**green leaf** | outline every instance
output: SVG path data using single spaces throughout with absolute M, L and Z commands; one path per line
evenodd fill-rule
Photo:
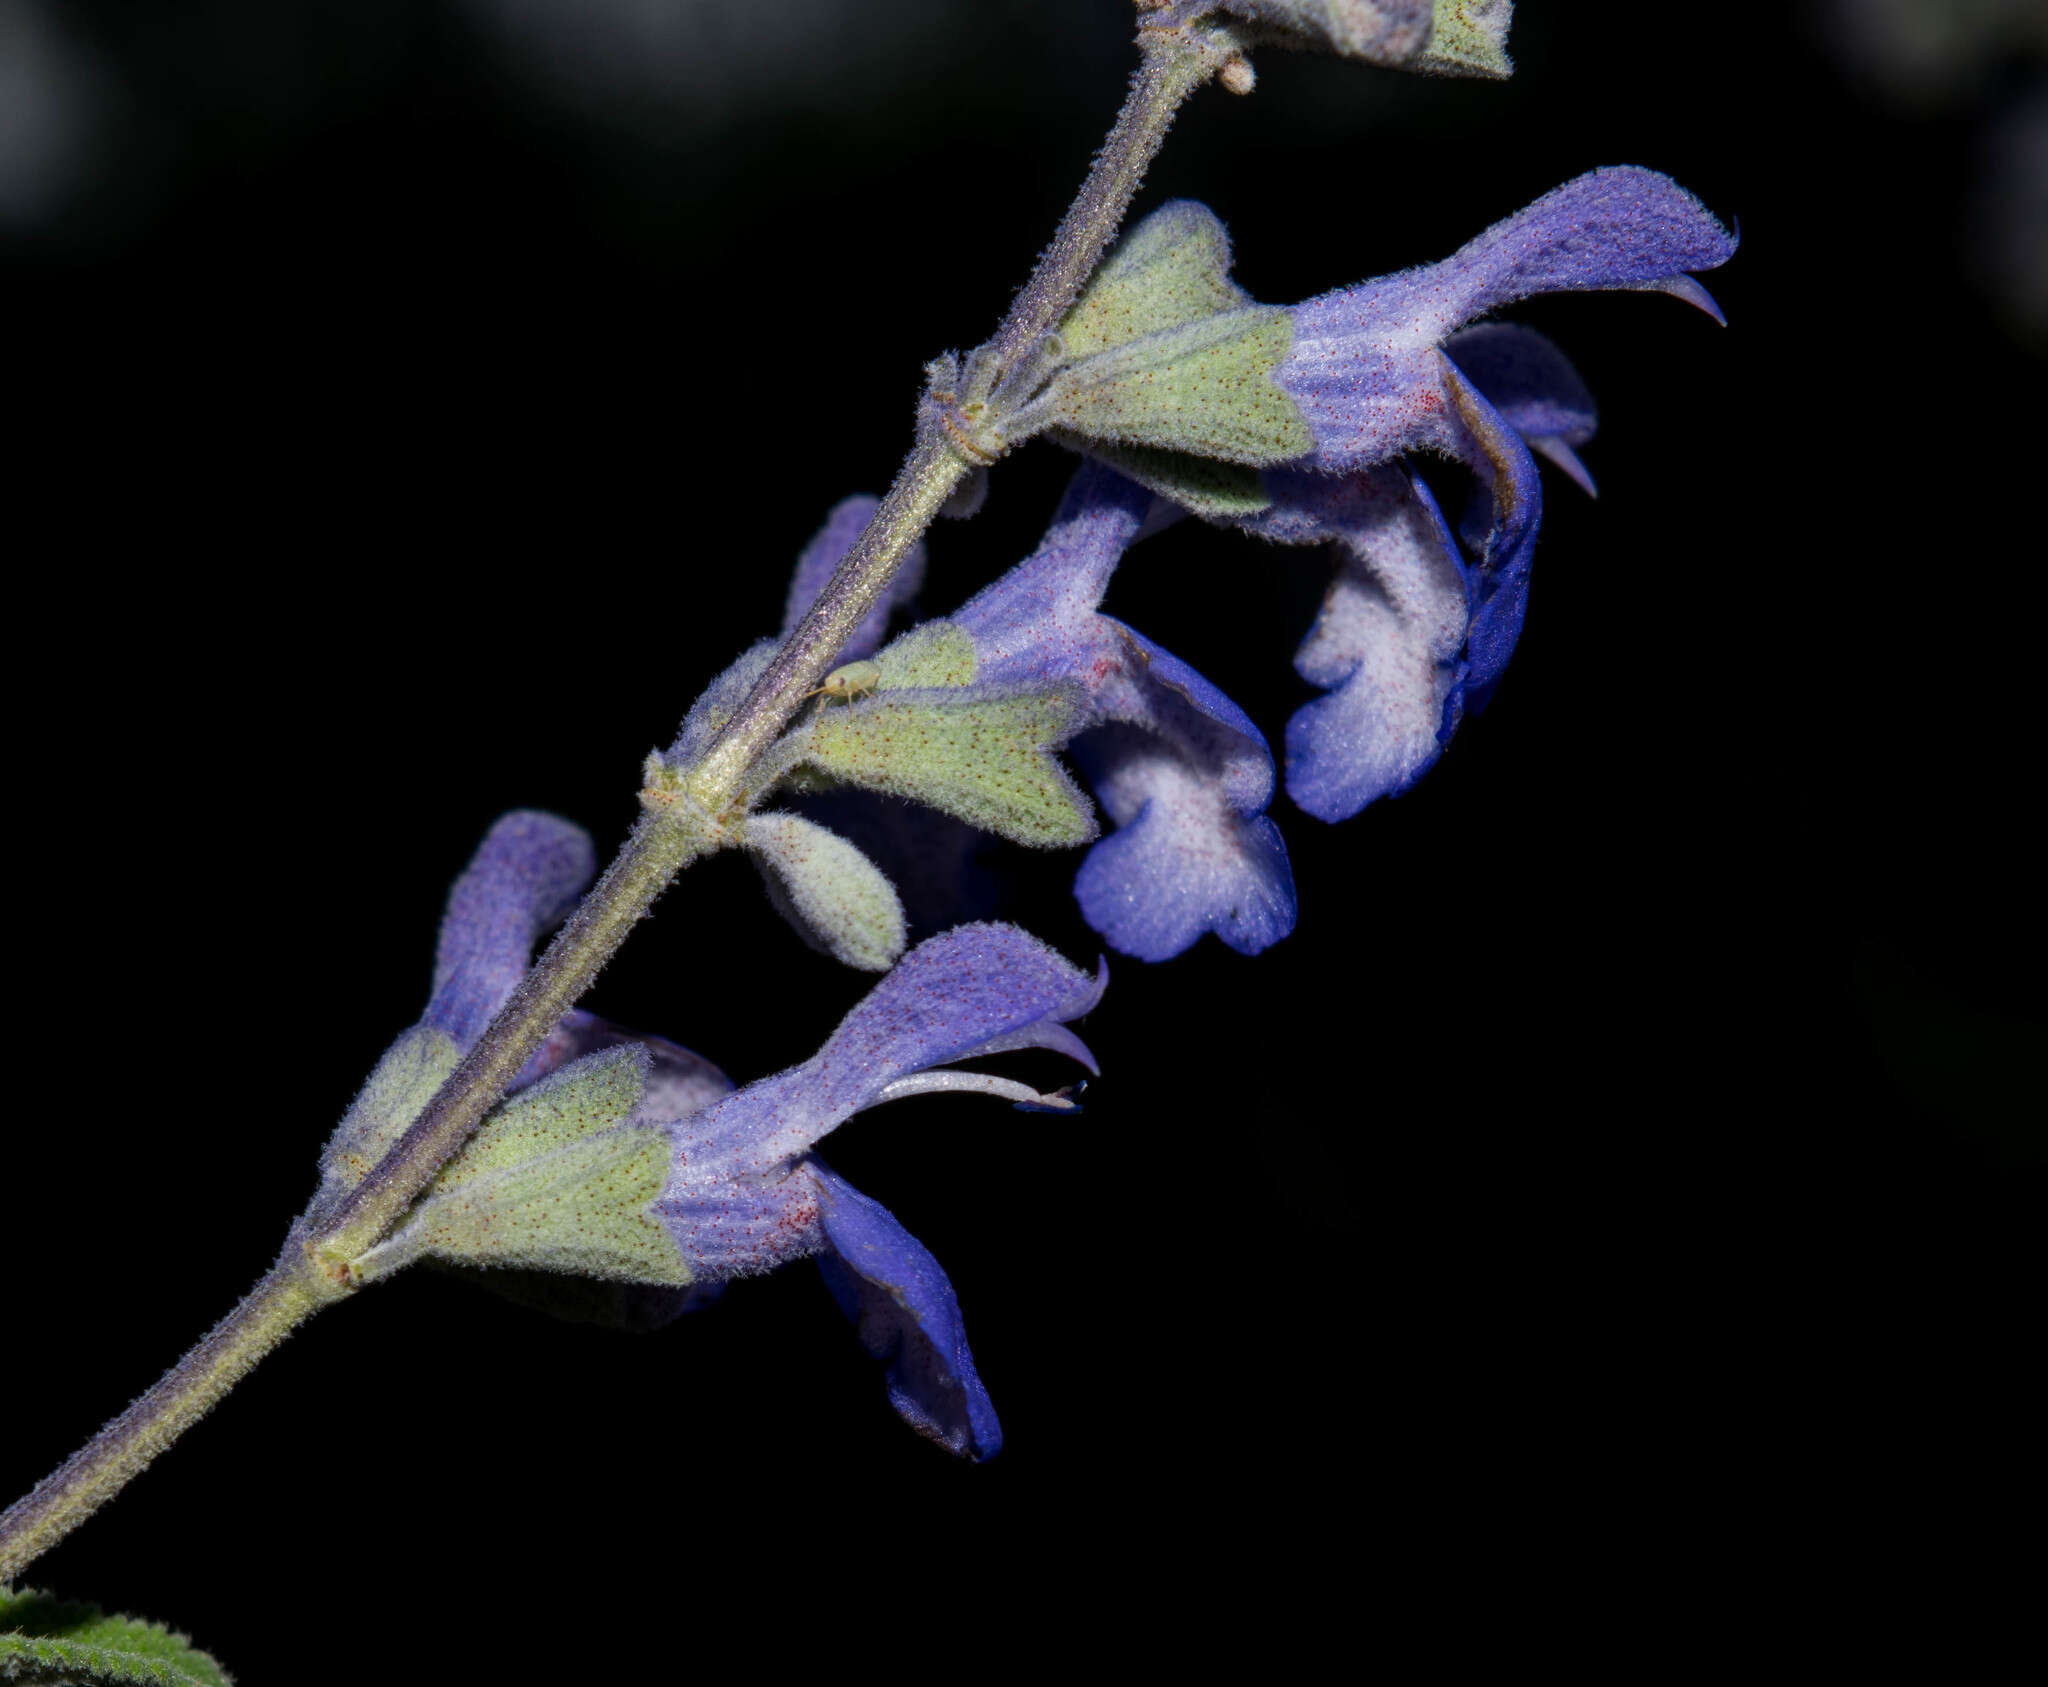
M 1439 74 L 1504 79 L 1512 75 L 1513 65 L 1506 51 L 1506 39 L 1512 20 L 1513 0 L 1435 0 L 1435 21 L 1429 44 L 1412 62 L 1414 68 Z
M 1042 396 L 1017 415 L 1018 436 L 1050 426 L 1110 444 L 1159 448 L 1256 466 L 1279 464 L 1314 450 L 1315 437 L 1293 401 L 1272 378 L 1293 343 L 1290 313 L 1278 307 L 1250 306 L 1146 336 L 1068 366 L 1052 379 Z
M 647 1055 L 631 1045 L 590 1056 L 511 1098 L 491 1114 L 391 1237 L 350 1263 L 358 1281 L 374 1280 L 424 1257 L 456 1264 L 557 1272 L 611 1281 L 683 1286 L 693 1278 L 668 1231 L 646 1209 L 666 1185 L 671 1151 L 668 1135 L 653 1126 L 626 1124 L 644 1090 Z
M 773 811 L 748 817 L 742 840 L 762 872 L 771 901 L 812 947 L 853 968 L 876 972 L 887 971 L 902 954 L 906 939 L 905 915 L 895 888 L 880 868 L 853 844 L 824 827 L 792 813 Z
M 1249 304 L 1249 298 L 1228 278 L 1231 257 L 1227 233 L 1213 212 L 1195 201 L 1177 201 L 1150 215 L 1120 241 L 1057 330 L 1067 359 L 1089 356 L 1135 339 Z
M 161 1625 L 123 1616 L 107 1617 L 96 1604 L 60 1600 L 36 1591 L 12 1592 L 0 1587 L 0 1655 L 0 1682 L 30 1684 L 70 1683 L 82 1687 L 146 1684 L 150 1687 L 231 1687 L 231 1678 L 214 1659 Z
M 1092 840 L 1097 832 L 1089 802 L 1049 752 L 1071 736 L 1079 699 L 1069 690 L 1001 696 L 954 696 L 937 689 L 889 693 L 821 715 L 790 742 L 790 754 L 844 782 L 920 801 L 984 829 L 1034 847 L 1060 847 Z
M 1272 500 L 1259 470 L 1243 465 L 1218 462 L 1181 453 L 1143 447 L 1108 445 L 1057 432 L 1054 436 L 1073 449 L 1099 458 L 1132 480 L 1198 516 L 1214 520 L 1253 516 L 1271 507 Z

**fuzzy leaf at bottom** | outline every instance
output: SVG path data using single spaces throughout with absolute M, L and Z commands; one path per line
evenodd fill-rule
M 41 1592 L 0 1590 L 0 1682 L 12 1684 L 75 1684 L 79 1687 L 128 1687 L 128 1683 L 157 1687 L 231 1687 L 231 1678 L 213 1658 L 161 1625 L 127 1617 L 105 1615 L 96 1604 L 60 1600 Z

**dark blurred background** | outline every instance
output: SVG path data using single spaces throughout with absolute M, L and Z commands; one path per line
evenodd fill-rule
M 2040 1070 L 2036 680 L 2048 110 L 2037 9 L 1882 0 L 1711 9 L 1522 2 L 1510 85 L 1435 83 L 1268 51 L 1252 98 L 1198 97 L 1140 202 L 1200 196 L 1231 224 L 1243 284 L 1277 303 L 1439 256 L 1552 186 L 1599 163 L 1663 168 L 1742 228 L 1743 251 L 1710 281 L 1730 328 L 1652 294 L 1546 298 L 1511 311 L 1563 343 L 1603 402 L 1596 504 L 1553 478 L 1526 636 L 1497 698 L 1412 794 L 1330 829 L 1275 801 L 1301 891 L 1298 934 L 1255 960 L 1206 944 L 1160 968 L 1123 960 L 1087 1033 L 1106 1069 L 1078 1121 L 930 1100 L 860 1118 L 827 1151 L 947 1266 L 1009 1439 L 994 1465 L 958 1468 L 895 1423 L 872 1368 L 807 1266 L 735 1288 L 715 1311 L 643 1339 L 552 1323 L 425 1272 L 324 1317 L 29 1580 L 184 1625 L 252 1682 L 435 1678 L 454 1641 L 393 1659 L 384 1624 L 431 1604 L 475 1622 L 463 1679 L 626 1679 L 709 1618 L 743 1624 L 844 1597 L 882 1625 L 964 1576 L 948 1608 L 995 1619 L 1048 1583 L 1052 1626 L 1151 1575 L 1286 1568 L 1300 1606 L 1365 1619 L 1743 1529 L 1776 1554 L 1807 1515 L 1891 1515 L 1912 1485 L 2008 1493 L 2048 1174 Z M 793 556 L 839 496 L 884 488 L 906 443 L 922 361 L 987 334 L 1079 180 L 1132 64 L 1121 0 L 205 0 L 155 6 L 0 0 L 0 293 L 6 312 L 19 1028 L 31 1097 L 12 1108 L 0 1264 L 11 1279 L 0 1489 L 21 1492 L 163 1368 L 260 1273 L 311 1187 L 318 1146 L 385 1043 L 419 1011 L 444 887 L 498 811 L 545 805 L 614 843 L 631 820 L 639 760 L 740 646 L 775 627 Z M 752 1079 L 806 1056 L 862 990 L 774 921 L 741 860 L 694 869 L 591 999 Z M 1319 564 L 1187 525 L 1133 553 L 1109 607 L 1222 684 L 1277 739 L 1307 689 L 1289 667 L 1325 582 Z M 925 611 L 943 613 L 1033 545 L 1072 462 L 1036 445 L 1000 467 L 985 514 L 934 532 Z M 1076 958 L 1097 948 L 1065 893 L 1074 862 L 997 851 L 1020 919 Z

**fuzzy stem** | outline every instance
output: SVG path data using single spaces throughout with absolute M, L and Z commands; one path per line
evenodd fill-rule
M 836 657 L 973 463 L 936 427 L 926 428 L 867 528 L 701 762 L 688 772 L 674 809 L 644 818 L 612 864 L 416 1121 L 312 1235 L 299 1235 L 269 1276 L 168 1375 L 0 1519 L 0 1581 L 12 1577 L 114 1494 L 218 1400 L 301 1320 L 351 1287 L 349 1264 L 383 1238 L 489 1111 L 548 1032 L 585 992 L 630 930 L 685 865 L 724 842 L 724 824 L 755 766 Z M 1180 29 L 1140 31 L 1145 56 L 1121 112 L 1080 193 L 995 336 L 977 360 L 974 377 L 984 398 L 1005 366 L 1062 318 L 1112 238 L 1179 105 L 1222 61 Z
M 992 340 L 979 352 L 963 399 L 986 400 L 1009 368 L 1064 317 L 1107 249 L 1183 101 L 1216 71 L 1222 59 L 1180 30 L 1149 28 L 1139 33 L 1144 55 L 1114 126 L 1094 160 L 1089 175 Z
M 906 556 L 935 519 L 941 506 L 973 466 L 941 432 L 931 431 L 914 447 L 873 517 L 736 713 L 689 775 L 686 790 L 708 813 L 721 814 L 739 793 L 748 773 L 780 734 L 806 695 L 826 676 L 849 637 L 878 600 Z
M 686 864 L 717 846 L 717 830 L 697 811 L 681 805 L 665 814 L 644 817 L 604 874 L 417 1119 L 323 1223 L 310 1246 L 325 1270 L 345 1283 L 348 1261 L 368 1250 L 389 1231 L 500 1098 L 527 1059 L 587 989 L 633 927 Z
M 298 1324 L 343 1291 L 323 1283 L 296 1241 L 249 1295 L 161 1379 L 60 1467 L 0 1517 L 0 1584 L 4 1584 L 109 1499 L 202 1416 Z
M 838 652 L 973 464 L 936 428 L 927 428 L 877 510 L 807 614 L 689 778 L 688 791 L 709 813 L 719 813 L 738 793 L 749 771 L 787 724 L 805 695 L 829 673 Z M 1143 56 L 1121 110 L 1082 187 L 993 339 L 976 354 L 964 399 L 987 399 L 1005 368 L 1064 316 L 1107 248 L 1182 102 L 1217 70 L 1225 55 L 1179 28 L 1140 30 Z

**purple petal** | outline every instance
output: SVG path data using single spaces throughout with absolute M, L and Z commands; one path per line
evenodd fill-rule
M 845 498 L 831 510 L 826 522 L 801 553 L 788 592 L 782 631 L 785 637 L 794 630 L 870 520 L 880 501 L 869 494 Z M 868 612 L 840 653 L 842 663 L 866 658 L 881 646 L 892 613 L 915 597 L 922 584 L 926 568 L 926 546 L 919 540 L 891 580 L 881 600 Z
M 913 1428 L 957 1454 L 980 1462 L 996 1455 L 1002 1440 L 999 1422 L 974 1365 L 954 1290 L 939 1263 L 887 1210 L 846 1183 L 821 1162 L 811 1158 L 804 1167 L 814 1178 L 826 1249 L 817 1258 L 825 1280 L 870 1355 L 886 1364 L 890 1403 Z
M 1735 254 L 1735 240 L 1696 198 L 1659 172 L 1627 166 L 1596 169 L 1561 186 L 1485 232 L 1444 263 L 1399 279 L 1418 286 L 1423 319 L 1436 325 L 1437 338 L 1461 324 L 1521 298 L 1550 292 L 1668 287 L 1685 273 L 1717 268 Z
M 1727 326 L 1727 317 L 1709 290 L 1690 275 L 1678 275 L 1637 284 L 1637 290 L 1664 292 L 1703 311 L 1723 327 Z
M 1454 448 L 1456 430 L 1432 353 L 1460 325 L 1522 297 L 1553 291 L 1654 288 L 1691 294 L 1682 283 L 1686 271 L 1716 267 L 1734 253 L 1734 240 L 1693 197 L 1656 171 L 1623 167 L 1594 171 L 1561 187 L 1488 231 L 1448 260 L 1323 295 L 1294 311 L 1295 344 L 1275 377 L 1298 404 L 1318 439 L 1313 465 L 1327 473 L 1366 467 L 1412 450 Z
M 1541 518 L 1541 486 L 1535 462 L 1519 435 L 1446 358 L 1441 362 L 1463 435 L 1461 454 L 1476 473 L 1489 496 L 1467 519 L 1466 539 L 1482 557 L 1473 577 L 1473 606 L 1467 638 L 1467 671 L 1461 687 L 1463 704 L 1476 713 L 1490 699 L 1518 639 L 1525 615 L 1531 564 Z M 1460 699 L 1454 696 L 1445 714 L 1445 737 L 1456 723 Z
M 977 654 L 976 683 L 1016 687 L 1044 681 L 1078 681 L 1088 690 L 1115 661 L 1114 644 L 1095 611 L 1121 558 L 1141 530 L 1153 502 L 1152 495 L 1101 464 L 1085 463 L 1075 475 L 1038 550 L 950 617 L 974 638 Z
M 445 1032 L 466 1051 L 511 994 L 527 969 L 536 938 L 568 915 L 596 872 L 592 841 L 582 829 L 557 817 L 536 811 L 515 811 L 497 821 L 452 889 L 439 936 L 432 994 L 423 1022 Z
M 955 928 L 912 949 L 844 1020 L 814 1058 L 729 1096 L 677 1127 L 670 1182 L 653 1208 L 705 1276 L 766 1269 L 811 1248 L 814 1205 L 787 1167 L 898 1077 L 979 1054 L 1026 1047 L 1049 1047 L 1094 1062 L 1063 1022 L 1087 1013 L 1100 997 L 1107 977 L 1087 975 L 1014 926 L 977 925 Z
M 1336 542 L 1337 570 L 1316 623 L 1296 655 L 1297 672 L 1330 694 L 1296 712 L 1287 728 L 1287 786 L 1296 805 L 1326 822 L 1346 819 L 1379 797 L 1401 793 L 1435 762 L 1442 748 L 1446 712 L 1458 681 L 1468 613 L 1466 569 L 1428 486 L 1398 467 L 1389 466 L 1344 480 L 1302 475 L 1270 477 L 1278 508 L 1308 513 Z
M 1085 917 L 1119 950 L 1145 960 L 1171 959 L 1209 931 L 1241 953 L 1257 953 L 1292 932 L 1297 903 L 1284 843 L 1263 812 L 1272 795 L 1274 764 L 1264 738 L 1240 708 L 1197 672 L 1118 621 L 1099 616 L 1122 640 L 1121 660 L 1105 690 L 1101 712 L 1112 724 L 1085 737 L 1074 749 L 1102 805 L 1121 830 L 1094 845 L 1075 880 Z
M 1240 953 L 1256 953 L 1290 934 L 1296 921 L 1297 903 L 1284 842 L 1270 817 L 1238 815 L 1216 786 L 1155 740 L 1123 727 L 1112 727 L 1086 745 L 1092 780 L 1103 806 L 1119 822 L 1119 829 L 1093 846 L 1076 877 L 1076 894 L 1086 919 L 1119 951 L 1149 961 L 1169 960 L 1210 931 Z
M 1256 952 L 1292 931 L 1296 901 L 1283 843 L 1262 813 L 1273 793 L 1273 759 L 1262 735 L 1240 708 L 1195 670 L 1096 607 L 1123 551 L 1140 532 L 1153 506 L 1151 495 L 1100 463 L 1080 468 L 1046 538 L 1034 555 L 967 605 L 954 619 L 976 638 L 978 684 L 1078 684 L 1087 700 L 1076 754 L 1110 817 L 1143 836 L 1113 837 L 1096 843 L 1076 882 L 1084 913 L 1117 949 L 1148 960 L 1169 959 L 1211 930 L 1241 952 Z
M 724 1151 L 727 1145 L 693 1134 L 699 1125 L 722 1110 L 717 1106 L 670 1130 L 674 1147 L 668 1184 L 647 1210 L 665 1227 L 700 1282 L 764 1273 L 816 1252 L 823 1242 L 815 1183 L 806 1166 L 764 1174 L 744 1164 L 742 1156 Z M 720 1105 L 730 1107 L 765 1086 L 756 1084 Z
M 1524 436 L 1531 451 L 1549 461 L 1563 472 L 1590 497 L 1598 498 L 1597 485 L 1591 473 L 1569 444 L 1557 436 L 1543 435 Z
M 1563 353 L 1545 336 L 1517 324 L 1487 323 L 1450 336 L 1443 351 L 1524 439 L 1553 436 L 1574 447 L 1589 442 L 1597 430 L 1597 406 L 1581 377 Z

